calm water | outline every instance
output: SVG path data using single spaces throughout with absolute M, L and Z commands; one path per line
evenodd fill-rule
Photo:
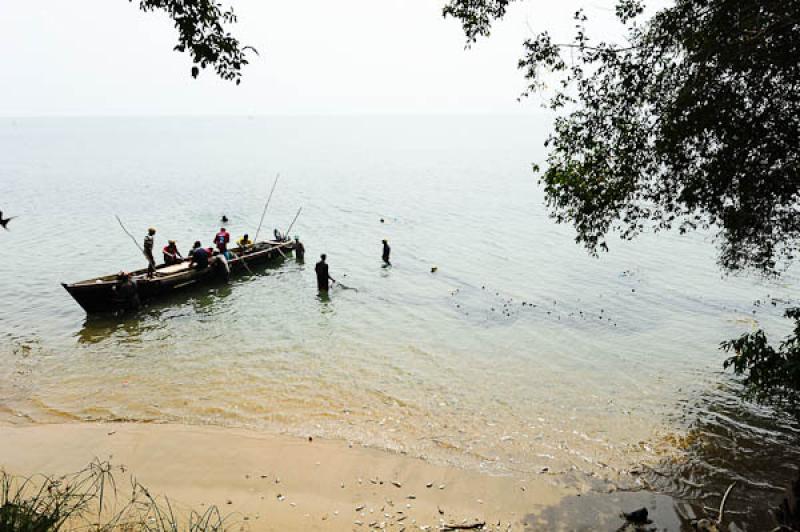
M 529 163 L 542 161 L 547 122 L 537 117 L 287 117 L 196 119 L 0 119 L 0 209 L 19 216 L 0 237 L 0 289 L 4 311 L 0 316 L 0 419 L 16 423 L 85 420 L 132 420 L 244 426 L 269 431 L 333 437 L 494 472 L 523 475 L 547 469 L 553 481 L 597 488 L 650 486 L 691 499 L 716 492 L 734 477 L 751 487 L 734 502 L 742 507 L 776 493 L 781 480 L 791 476 L 799 428 L 788 419 L 739 401 L 737 384 L 722 371 L 718 342 L 760 326 L 777 336 L 789 332 L 781 311 L 794 298 L 797 277 L 791 272 L 777 282 L 720 276 L 710 236 L 663 233 L 630 243 L 612 241 L 612 252 L 595 260 L 574 244 L 571 229 L 550 222 Z M 231 234 L 254 233 L 267 192 L 276 173 L 281 175 L 263 230 L 288 226 L 298 206 L 304 208 L 293 232 L 305 240 L 308 264 L 288 260 L 211 288 L 188 292 L 123 319 L 89 319 L 58 284 L 145 265 L 141 255 L 113 218 L 117 213 L 140 239 L 149 225 L 158 227 L 157 246 L 173 237 L 185 251 L 196 238 L 209 242 L 225 212 Z M 332 275 L 353 289 L 334 288 L 328 300 L 317 297 L 312 265 L 320 252 L 328 253 Z M 381 268 L 381 238 L 393 245 L 393 267 Z M 626 472 L 643 464 L 659 473 L 633 477 Z

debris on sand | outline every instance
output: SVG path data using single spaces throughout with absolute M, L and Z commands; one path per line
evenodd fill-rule
M 444 532 L 450 531 L 461 530 L 477 530 L 482 529 L 486 526 L 484 521 L 476 521 L 471 523 L 463 523 L 459 524 L 455 523 L 446 524 L 442 525 L 440 530 Z

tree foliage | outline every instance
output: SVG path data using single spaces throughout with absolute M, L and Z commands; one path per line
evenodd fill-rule
M 724 362 L 725 368 L 732 367 L 736 375 L 744 375 L 745 392 L 747 397 L 759 402 L 780 404 L 794 411 L 800 411 L 800 308 L 791 308 L 786 311 L 786 317 L 795 321 L 794 332 L 783 341 L 776 349 L 768 343 L 766 336 L 762 330 L 741 336 L 740 338 L 722 343 L 723 350 L 736 353 Z
M 615 231 L 628 240 L 647 230 L 679 229 L 682 233 L 700 228 L 715 232 L 720 249 L 719 262 L 725 271 L 747 269 L 766 274 L 780 274 L 796 253 L 800 237 L 800 0 L 678 0 L 644 21 L 642 0 L 617 0 L 616 16 L 627 38 L 624 44 L 590 40 L 583 11 L 575 13 L 576 33 L 569 43 L 557 43 L 547 31 L 527 40 L 519 64 L 529 83 L 523 97 L 544 88 L 551 74 L 558 81 L 548 104 L 557 114 L 554 130 L 548 139 L 547 165 L 541 176 L 551 214 L 560 223 L 570 223 L 576 228 L 576 239 L 593 253 L 607 249 L 607 236 Z M 757 401 L 781 404 L 800 413 L 800 308 L 787 309 L 786 317 L 795 320 L 795 332 L 775 349 L 761 330 L 721 344 L 723 349 L 736 353 L 724 363 L 744 378 L 746 396 Z M 511 0 L 451 0 L 443 14 L 460 19 L 470 45 L 479 36 L 489 35 L 492 22 L 504 16 Z
M 628 240 L 647 230 L 676 228 L 683 232 L 700 228 L 713 230 L 719 239 L 721 267 L 729 271 L 745 268 L 771 274 L 779 272 L 794 257 L 800 240 L 800 163 L 800 0 L 681 0 L 642 21 L 643 6 L 639 0 L 618 0 L 616 15 L 626 34 L 626 43 L 593 42 L 587 32 L 585 14 L 575 13 L 576 33 L 571 43 L 556 43 L 546 31 L 526 41 L 519 65 L 529 82 L 525 95 L 544 87 L 546 70 L 557 75 L 558 85 L 548 105 L 559 113 L 548 146 L 547 166 L 541 175 L 552 217 L 575 226 L 577 237 L 592 253 L 607 249 L 607 236 L 615 231 Z M 489 33 L 491 23 L 505 14 L 508 0 L 451 0 L 443 14 L 460 19 L 469 41 Z
M 211 66 L 219 77 L 225 80 L 233 81 L 238 85 L 241 81 L 241 70 L 248 62 L 246 55 L 247 50 L 257 53 L 254 48 L 241 45 L 238 39 L 225 30 L 225 24 L 234 24 L 237 20 L 232 8 L 226 9 L 212 0 L 139 0 L 139 6 L 142 11 L 151 11 L 160 10 L 166 12 L 173 21 L 178 33 L 178 43 L 173 49 L 180 52 L 189 52 L 194 63 L 191 69 L 191 75 L 196 78 L 201 70 Z

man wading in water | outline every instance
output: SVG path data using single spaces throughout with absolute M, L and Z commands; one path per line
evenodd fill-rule
M 391 248 L 390 247 L 387 240 L 383 238 L 382 242 L 383 246 L 382 255 L 382 259 L 384 263 L 384 266 L 391 266 L 390 257 Z
M 328 281 L 329 280 L 335 283 L 336 281 L 329 275 L 329 271 L 328 266 L 326 262 L 326 255 L 322 254 L 320 257 L 321 260 L 315 265 L 315 269 L 317 280 L 318 290 L 321 292 L 327 292 L 329 288 Z

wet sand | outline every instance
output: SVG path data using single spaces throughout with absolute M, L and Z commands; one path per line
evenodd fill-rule
M 226 514 L 233 514 L 229 524 L 233 529 L 264 530 L 365 530 L 382 525 L 389 529 L 438 529 L 442 523 L 484 522 L 500 529 L 521 529 L 524 517 L 558 504 L 561 499 L 574 493 L 555 486 L 544 477 L 524 481 L 428 464 L 421 460 L 335 441 L 305 440 L 233 429 L 147 424 L 80 424 L 0 427 L 0 466 L 13 474 L 27 475 L 37 473 L 62 474 L 78 471 L 95 457 L 121 464 L 153 493 L 166 494 L 179 508 L 203 511 L 209 505 L 216 505 Z
M 444 524 L 486 523 L 486 530 L 617 530 L 622 522 L 619 510 L 647 506 L 656 524 L 669 531 L 682 528 L 671 498 L 647 492 L 600 494 L 558 486 L 557 477 L 545 474 L 523 479 L 490 475 L 450 466 L 440 466 L 396 453 L 350 445 L 345 442 L 301 439 L 228 428 L 157 424 L 111 423 L 79 423 L 14 426 L 0 424 L 0 468 L 14 474 L 27 476 L 39 473 L 55 475 L 77 472 L 95 458 L 126 466 L 126 470 L 154 494 L 167 495 L 180 516 L 194 510 L 201 512 L 215 504 L 226 517 L 227 530 L 440 530 Z M 122 497 L 129 482 L 116 478 Z

